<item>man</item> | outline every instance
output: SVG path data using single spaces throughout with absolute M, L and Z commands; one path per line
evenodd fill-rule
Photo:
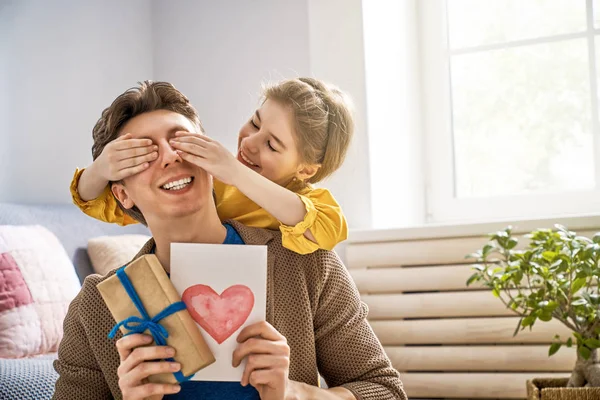
M 235 367 L 244 359 L 248 360 L 241 383 L 233 382 L 188 382 L 178 385 L 146 383 L 146 377 L 158 373 L 176 371 L 179 366 L 175 363 L 153 361 L 173 356 L 168 347 L 150 346 L 151 338 L 140 334 L 128 335 L 115 343 L 106 336 L 115 323 L 95 286 L 115 272 L 103 277 L 96 275 L 87 278 L 79 294 L 71 304 L 64 326 L 65 330 L 55 367 L 60 375 L 56 385 L 55 399 L 72 399 L 121 398 L 125 399 L 166 398 L 263 399 L 406 399 L 400 379 L 366 321 L 367 312 L 347 272 L 334 252 L 320 251 L 303 257 L 282 247 L 280 233 L 245 226 L 235 222 L 222 223 L 218 218 L 212 194 L 212 178 L 202 169 L 181 159 L 168 142 L 177 131 L 199 132 L 201 128 L 196 112 L 185 97 L 170 84 L 161 82 L 147 82 L 120 95 L 103 113 L 94 130 L 94 157 L 98 157 L 105 145 L 128 132 L 135 138 L 150 138 L 158 147 L 158 158 L 143 171 L 111 185 L 112 192 L 129 215 L 148 226 L 153 236 L 136 257 L 154 252 L 166 271 L 170 271 L 170 242 L 267 245 L 268 253 L 266 321 L 246 327 L 237 338 L 239 345 L 231 359 Z M 331 389 L 318 388 L 319 373 L 325 378 Z M 165 184 L 180 181 L 179 190 L 168 190 Z

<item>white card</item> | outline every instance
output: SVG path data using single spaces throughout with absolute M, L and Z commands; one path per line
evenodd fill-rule
M 216 360 L 213 364 L 196 373 L 192 380 L 201 381 L 241 381 L 246 361 L 236 368 L 232 368 L 232 355 L 238 344 L 236 339 L 242 329 L 246 326 L 266 319 L 267 246 L 182 243 L 171 243 L 171 281 L 199 327 Z

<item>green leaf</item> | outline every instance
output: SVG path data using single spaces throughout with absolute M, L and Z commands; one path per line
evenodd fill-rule
M 587 279 L 585 278 L 578 278 L 573 281 L 571 292 L 573 294 L 579 291 L 586 283 Z
M 512 237 L 506 242 L 506 249 L 510 250 L 514 248 L 518 243 L 518 240 Z
M 500 294 L 498 288 L 493 288 L 492 293 L 495 297 L 499 298 L 500 296 Z
M 553 355 L 561 348 L 562 344 L 560 343 L 553 343 L 550 347 L 549 352 L 549 356 L 551 356 Z
M 546 251 L 542 253 L 542 256 L 546 261 L 551 262 L 555 259 L 557 253 L 555 252 L 550 251 Z
M 572 302 L 572 305 L 575 306 L 583 305 L 587 304 L 587 300 L 583 298 L 580 298 Z
M 578 349 L 579 354 L 585 359 L 588 360 L 591 354 L 591 350 L 585 346 L 580 346 Z
M 573 344 L 573 341 L 571 337 L 569 337 L 566 343 L 567 347 L 571 348 Z
M 595 338 L 589 338 L 591 339 L 586 339 L 584 342 L 585 346 L 591 349 L 595 349 L 600 348 L 600 340 Z
M 544 310 L 538 317 L 541 321 L 547 322 L 551 320 L 552 318 L 552 313 L 549 311 Z
M 568 232 L 567 228 L 564 226 L 560 224 L 556 224 L 554 225 L 557 230 L 565 232 Z
M 479 273 L 475 273 L 471 275 L 466 282 L 466 286 L 468 286 L 478 279 L 479 275 Z
M 536 316 L 534 315 L 529 315 L 523 319 L 522 324 L 523 327 L 532 326 L 536 319 Z
M 558 303 L 555 301 L 549 301 L 546 307 L 547 310 L 552 311 L 556 310 L 558 307 Z
M 521 329 L 521 323 L 522 325 L 523 318 L 520 318 L 520 319 L 515 330 L 513 334 L 513 338 L 514 337 L 518 334 L 520 327 Z
M 490 244 L 487 244 L 483 247 L 482 252 L 483 257 L 485 257 L 493 250 L 494 246 Z

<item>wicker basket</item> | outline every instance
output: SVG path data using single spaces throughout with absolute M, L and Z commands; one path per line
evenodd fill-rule
M 527 381 L 527 388 L 528 400 L 600 400 L 600 387 L 580 388 L 567 388 L 566 386 L 569 379 L 563 378 L 559 379 L 535 379 Z

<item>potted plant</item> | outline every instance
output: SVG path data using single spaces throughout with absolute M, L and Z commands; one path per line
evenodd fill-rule
M 577 348 L 577 360 L 569 380 L 559 380 L 537 379 L 527 382 L 529 399 L 600 399 L 600 363 L 598 353 L 600 346 L 600 297 L 598 289 L 600 278 L 600 232 L 591 239 L 578 235 L 557 224 L 556 230 L 539 229 L 526 236 L 531 240 L 524 248 L 519 248 L 517 239 L 512 233 L 511 227 L 490 235 L 490 240 L 483 248 L 466 257 L 477 259 L 478 263 L 474 267 L 475 273 L 467 280 L 467 286 L 477 281 L 492 289 L 492 293 L 520 317 L 514 335 L 527 328 L 531 329 L 538 321 L 558 320 L 572 331 L 573 337 L 561 338 L 557 335 L 549 350 L 549 356 L 553 355 L 564 345 Z

